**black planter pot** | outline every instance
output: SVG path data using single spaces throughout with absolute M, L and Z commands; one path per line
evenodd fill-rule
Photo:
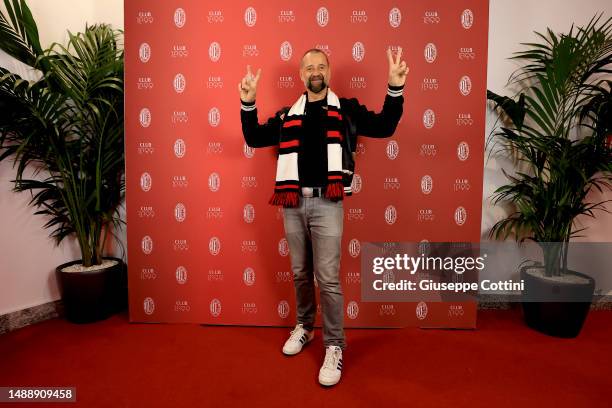
M 568 282 L 558 282 L 536 276 L 527 272 L 530 269 L 542 269 L 542 267 L 524 266 L 520 271 L 520 275 L 525 284 L 522 296 L 522 305 L 526 324 L 533 329 L 552 336 L 566 338 L 574 338 L 580 333 L 591 306 L 596 282 L 591 277 L 575 271 L 568 271 L 568 274 L 576 275 L 589 281 L 584 283 Z
M 59 280 L 66 319 L 74 323 L 88 323 L 103 320 L 127 307 L 127 268 L 121 259 L 109 257 L 103 259 L 115 260 L 119 262 L 111 267 L 92 271 L 76 272 L 63 272 L 62 269 L 75 264 L 80 264 L 81 260 L 69 262 L 61 265 L 55 269 Z

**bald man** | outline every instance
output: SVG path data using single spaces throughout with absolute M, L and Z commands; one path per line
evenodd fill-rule
M 406 62 L 401 59 L 401 47 L 395 56 L 387 49 L 388 75 L 388 86 L 382 110 L 378 113 L 369 110 L 355 99 L 340 98 L 330 89 L 331 69 L 327 55 L 319 49 L 308 49 L 301 60 L 299 74 L 306 90 L 291 107 L 280 110 L 264 124 L 259 123 L 255 102 L 258 84 L 261 78 L 261 68 L 254 75 L 249 65 L 246 74 L 239 84 L 242 130 L 247 145 L 256 148 L 274 146 L 278 148 L 275 188 L 269 204 L 283 206 L 285 235 L 289 245 L 296 297 L 297 323 L 281 350 L 286 355 L 297 355 L 303 346 L 313 340 L 316 305 L 314 279 L 318 282 L 323 322 L 323 341 L 325 356 L 318 378 L 321 385 L 332 386 L 340 381 L 343 362 L 343 351 L 346 347 L 344 328 L 344 303 L 340 277 L 341 242 L 343 229 L 343 198 L 350 194 L 354 166 L 353 157 L 358 135 L 376 138 L 392 137 L 403 111 L 403 89 L 408 69 Z

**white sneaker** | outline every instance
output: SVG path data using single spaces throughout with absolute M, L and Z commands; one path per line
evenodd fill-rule
M 319 381 L 321 385 L 330 386 L 337 384 L 340 381 L 343 362 L 342 353 L 342 349 L 337 346 L 328 346 L 326 349 L 326 353 L 324 361 L 319 373 Z
M 313 340 L 314 336 L 314 331 L 308 331 L 303 328 L 303 324 L 297 324 L 293 331 L 289 332 L 291 333 L 289 339 L 285 343 L 282 350 L 285 355 L 293 355 L 297 354 L 301 351 L 303 346 Z

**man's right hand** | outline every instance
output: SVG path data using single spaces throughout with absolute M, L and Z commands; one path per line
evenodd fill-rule
M 256 91 L 258 82 L 260 78 L 261 73 L 261 69 L 258 69 L 257 74 L 253 75 L 250 65 L 247 65 L 247 73 L 244 77 L 239 84 L 239 88 L 240 96 L 241 100 L 245 102 L 251 102 L 255 101 L 256 97 Z

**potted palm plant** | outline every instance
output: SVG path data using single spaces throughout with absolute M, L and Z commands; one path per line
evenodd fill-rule
M 548 28 L 547 34 L 536 33 L 540 42 L 525 44 L 526 50 L 517 53 L 512 57 L 523 64 L 509 79 L 509 85 L 520 90 L 514 97 L 500 96 L 488 90 L 488 99 L 500 115 L 502 125 L 496 128 L 488 142 L 516 160 L 517 170 L 515 174 L 505 174 L 509 183 L 498 188 L 493 195 L 493 204 L 510 204 L 514 209 L 507 217 L 499 221 L 491 228 L 490 237 L 505 239 L 512 235 L 517 241 L 534 240 L 543 249 L 543 262 L 533 262 L 522 267 L 520 273 L 525 282 L 522 305 L 526 322 L 529 326 L 548 334 L 563 337 L 574 337 L 579 334 L 593 298 L 595 283 L 589 275 L 568 269 L 569 241 L 583 231 L 574 224 L 576 217 L 583 215 L 594 217 L 597 210 L 607 211 L 605 201 L 589 203 L 587 197 L 592 190 L 610 190 L 612 177 L 612 158 L 610 144 L 612 125 L 612 100 L 610 75 L 612 68 L 612 19 L 603 19 L 599 14 L 585 26 L 571 29 L 566 33 L 558 35 Z
M 51 229 L 50 235 L 57 245 L 68 236 L 76 237 L 81 251 L 81 259 L 59 266 L 57 270 L 66 318 L 74 322 L 87 322 L 102 319 L 125 305 L 127 286 L 125 263 L 120 259 L 103 256 L 108 234 L 116 235 L 114 231 L 124 223 L 119 217 L 119 209 L 124 197 L 123 54 L 119 41 L 122 33 L 105 24 L 86 27 L 84 33 L 70 34 L 67 46 L 55 44 L 44 50 L 40 43 L 37 26 L 25 1 L 5 0 L 7 16 L 0 9 L 0 49 L 36 71 L 40 79 L 28 80 L 0 67 L 0 161 L 12 158 L 15 170 L 14 192 L 31 192 L 30 204 L 37 208 L 36 213 L 47 217 L 45 228 Z

